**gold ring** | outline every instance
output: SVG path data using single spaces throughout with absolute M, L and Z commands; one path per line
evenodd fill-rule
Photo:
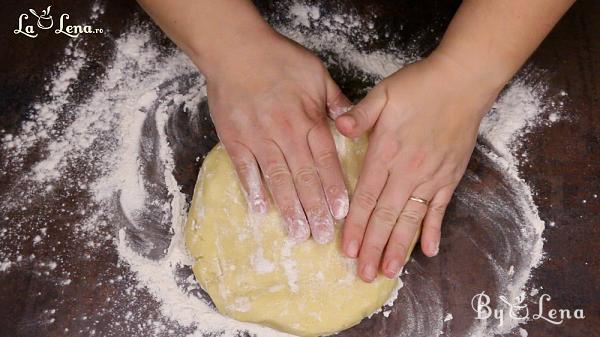
M 410 200 L 421 203 L 427 206 L 429 203 L 429 201 L 425 199 L 413 196 L 410 196 L 409 199 Z

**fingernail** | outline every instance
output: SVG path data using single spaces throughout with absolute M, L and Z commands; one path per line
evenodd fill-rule
M 332 213 L 335 219 L 338 220 L 345 218 L 348 212 L 349 204 L 349 200 L 347 194 L 345 194 L 342 197 L 334 200 L 332 209 Z
M 357 241 L 353 240 L 348 245 L 346 251 L 347 256 L 352 258 L 356 258 L 357 257 L 359 248 L 358 243 Z
M 439 251 L 439 241 L 436 241 L 432 244 L 431 245 L 430 250 L 432 254 L 432 256 L 434 256 L 438 255 Z
M 320 244 L 326 244 L 332 241 L 333 237 L 333 230 L 328 228 L 327 229 L 323 228 L 323 229 L 316 231 L 315 235 L 314 236 L 315 241 Z
M 300 242 L 304 241 L 308 239 L 310 235 L 308 224 L 305 220 L 301 219 L 292 220 L 288 221 L 289 222 L 288 229 L 288 234 L 291 239 L 296 242 Z
M 357 123 L 355 118 L 351 116 L 348 115 L 348 119 L 347 117 L 348 123 L 350 128 L 353 129 L 355 128 Z
M 251 203 L 250 206 L 253 212 L 259 214 L 265 214 L 267 211 L 267 206 L 265 201 L 259 198 L 255 198 Z
M 322 223 L 316 226 L 315 227 L 313 234 L 313 236 L 316 242 L 320 244 L 326 244 L 332 241 L 334 232 L 333 227 L 333 223 L 330 218 L 330 221 L 326 221 L 326 223 Z
M 375 267 L 371 264 L 367 264 L 363 269 L 363 275 L 369 283 L 375 279 L 376 275 L 376 271 Z
M 396 259 L 392 259 L 388 264 L 386 270 L 387 271 L 386 276 L 390 278 L 393 278 L 397 277 L 397 276 L 400 271 L 401 265 L 400 266 L 400 261 Z
M 313 237 L 317 243 L 324 244 L 330 242 L 333 238 L 334 231 L 334 227 L 333 220 L 330 214 L 328 209 L 324 207 L 320 207 L 315 209 L 310 210 L 306 213 L 308 220 L 311 225 L 312 233 Z

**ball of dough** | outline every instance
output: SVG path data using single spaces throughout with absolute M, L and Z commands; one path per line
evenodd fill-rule
M 397 288 L 399 279 L 386 279 L 380 274 L 373 283 L 365 283 L 356 276 L 356 261 L 343 256 L 340 248 L 341 222 L 336 223 L 335 240 L 322 246 L 311 239 L 299 244 L 288 240 L 282 219 L 273 205 L 267 215 L 255 215 L 250 212 L 234 168 L 223 146 L 219 144 L 207 156 L 198 177 L 186 227 L 186 244 L 194 259 L 193 270 L 202 287 L 209 295 L 220 312 L 237 320 L 258 323 L 283 331 L 303 336 L 315 336 L 332 334 L 355 325 L 381 307 Z M 351 192 L 355 185 L 366 149 L 367 139 L 350 140 L 333 131 L 348 188 Z

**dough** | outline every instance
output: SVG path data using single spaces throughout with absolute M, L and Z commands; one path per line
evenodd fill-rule
M 356 261 L 343 256 L 340 249 L 341 222 L 336 223 L 336 239 L 329 244 L 321 245 L 312 240 L 295 244 L 286 238 L 286 233 L 281 217 L 273 205 L 268 214 L 260 216 L 250 213 L 233 166 L 223 147 L 220 143 L 207 156 L 198 177 L 186 227 L 186 244 L 194 260 L 193 270 L 197 279 L 221 313 L 238 320 L 263 324 L 279 330 L 303 336 L 315 336 L 332 334 L 352 326 L 381 307 L 397 288 L 399 279 L 390 280 L 381 275 L 372 283 L 365 283 L 356 276 Z M 334 132 L 337 147 L 345 174 L 346 184 L 350 190 L 354 189 L 366 148 L 367 139 L 350 140 Z

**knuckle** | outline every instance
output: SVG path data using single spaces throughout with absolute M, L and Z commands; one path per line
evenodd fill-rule
M 279 200 L 278 201 L 277 203 L 280 210 L 282 217 L 291 221 L 296 220 L 302 218 L 303 213 L 299 212 L 299 210 L 293 205 L 295 204 L 292 199 L 286 198 L 284 198 Z
M 236 167 L 240 176 L 242 177 L 246 177 L 253 173 L 253 166 L 250 162 L 243 160 L 234 160 L 235 163 L 236 161 Z
M 440 173 L 440 180 L 441 180 L 447 183 L 452 182 L 459 180 L 462 175 L 459 165 L 455 163 L 451 163 L 453 164 L 446 164 L 441 168 Z
M 321 221 L 326 218 L 327 214 L 327 210 L 323 207 L 319 205 L 313 205 L 306 209 L 306 213 L 309 218 L 310 219 L 317 220 L 321 220 Z
M 337 158 L 337 153 L 332 151 L 323 151 L 315 156 L 315 160 L 316 160 L 318 166 L 323 169 L 328 170 L 335 168 L 337 166 L 338 156 Z
M 387 206 L 379 206 L 375 208 L 373 214 L 373 218 L 378 224 L 385 225 L 391 227 L 395 224 L 398 215 L 395 209 L 391 207 Z
M 308 118 L 312 123 L 317 125 L 322 124 L 325 122 L 327 117 L 321 112 L 318 106 L 310 106 L 310 107 L 306 109 L 306 115 Z
M 355 196 L 355 201 L 358 206 L 364 209 L 370 210 L 374 208 L 376 204 L 377 200 L 377 199 L 374 194 L 371 193 L 367 191 L 359 191 Z
M 266 178 L 269 182 L 274 186 L 278 187 L 286 184 L 290 177 L 290 174 L 287 168 L 284 164 L 276 163 L 277 164 L 272 164 L 268 166 Z
M 446 178 L 448 182 L 458 182 L 462 177 L 466 168 L 468 161 L 463 161 L 458 158 L 456 158 L 457 156 L 453 154 L 450 154 L 442 166 L 441 170 Z
M 355 232 L 360 233 L 360 235 L 364 234 L 365 229 L 366 227 L 366 223 L 362 222 L 352 221 L 348 221 L 350 222 L 345 222 L 347 223 L 343 226 L 347 226 L 351 229 L 354 229 Z
M 433 181 L 435 179 L 435 175 L 433 172 L 427 171 L 422 171 L 416 176 L 419 177 L 415 180 L 421 183 L 424 183 Z
M 364 247 L 364 248 L 366 251 L 376 255 L 380 255 L 383 253 L 384 249 L 384 245 L 380 245 L 375 243 L 366 243 Z
M 437 181 L 439 187 L 440 186 L 444 186 L 449 183 L 454 182 L 455 176 L 455 175 L 454 171 L 446 168 L 444 168 L 437 172 L 433 178 Z
M 447 204 L 443 203 L 434 203 L 430 205 L 429 211 L 432 212 L 437 215 L 444 215 L 447 208 Z
M 408 249 L 408 246 L 401 241 L 399 240 L 390 240 L 388 243 L 388 249 L 394 254 L 400 255 L 403 256 Z
M 318 183 L 318 176 L 314 167 L 302 167 L 295 172 L 295 176 L 294 178 L 295 182 L 299 185 L 310 186 L 314 185 Z
M 409 169 L 414 170 L 420 169 L 425 164 L 427 156 L 428 151 L 424 149 L 417 151 L 410 156 L 408 161 L 408 165 Z
M 441 221 L 434 221 L 436 222 L 431 222 L 428 224 L 427 225 L 426 230 L 430 232 L 430 234 L 432 234 L 437 237 L 439 237 L 441 233 Z
M 401 213 L 399 217 L 399 222 L 403 224 L 419 224 L 422 219 L 422 213 L 418 212 L 419 211 L 408 209 L 404 209 Z

